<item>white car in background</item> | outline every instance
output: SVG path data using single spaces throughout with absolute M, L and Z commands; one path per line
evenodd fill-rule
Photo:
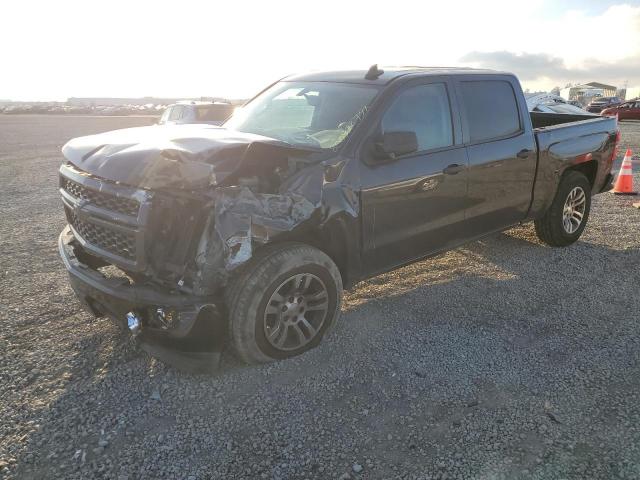
M 191 124 L 201 124 L 220 125 L 232 115 L 235 107 L 231 103 L 196 101 L 185 101 L 171 105 L 165 110 L 158 123 L 160 125 Z
M 568 102 L 558 95 L 546 93 L 525 94 L 528 110 L 531 112 L 556 113 L 567 114 L 575 114 L 584 115 L 588 113 L 583 109 Z

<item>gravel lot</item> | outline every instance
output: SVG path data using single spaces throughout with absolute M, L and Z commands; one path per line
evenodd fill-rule
M 221 478 L 312 479 L 446 479 L 599 479 L 640 478 L 640 211 L 629 206 L 635 199 L 604 194 L 595 198 L 589 226 L 580 242 L 567 249 L 552 249 L 539 244 L 529 224 L 360 284 L 347 294 L 342 322 L 318 349 L 295 359 L 259 367 L 246 367 L 226 353 L 219 373 L 213 376 L 187 375 L 165 366 L 133 347 L 121 330 L 106 319 L 97 320 L 82 312 L 71 291 L 56 249 L 56 239 L 65 222 L 56 188 L 61 145 L 71 137 L 117 128 L 151 123 L 147 118 L 0 116 L 0 167 L 3 234 L 0 243 L 0 477 L 28 479 L 216 479 Z M 634 147 L 636 171 L 640 171 L 640 123 L 623 123 L 623 147 Z

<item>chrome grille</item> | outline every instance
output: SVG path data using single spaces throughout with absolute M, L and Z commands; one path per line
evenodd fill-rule
M 74 235 L 87 251 L 129 271 L 143 271 L 147 268 L 145 251 L 147 227 L 151 214 L 152 192 L 98 178 L 80 170 L 69 164 L 63 164 L 60 168 L 60 191 L 68 222 L 72 228 Z
M 130 260 L 135 260 L 136 256 L 136 239 L 134 234 L 124 233 L 109 229 L 96 224 L 83 221 L 69 208 L 65 207 L 66 216 L 69 223 L 78 234 L 87 242 L 111 253 Z
M 61 187 L 68 193 L 75 198 L 88 201 L 97 207 L 136 217 L 140 208 L 140 203 L 132 199 L 119 197 L 106 193 L 93 190 L 88 188 L 65 177 L 61 177 Z

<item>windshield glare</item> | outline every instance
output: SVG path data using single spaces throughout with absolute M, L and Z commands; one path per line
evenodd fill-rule
M 267 90 L 235 113 L 223 126 L 246 133 L 259 134 L 298 146 L 328 149 L 338 146 L 365 115 L 368 107 L 378 91 L 376 87 L 322 82 L 279 82 Z

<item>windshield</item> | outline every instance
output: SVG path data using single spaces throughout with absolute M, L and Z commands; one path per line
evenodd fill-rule
M 234 114 L 223 126 L 247 133 L 257 134 L 280 140 L 296 146 L 330 149 L 339 145 L 362 119 L 378 91 L 377 87 L 321 82 L 279 82 L 261 94 Z

